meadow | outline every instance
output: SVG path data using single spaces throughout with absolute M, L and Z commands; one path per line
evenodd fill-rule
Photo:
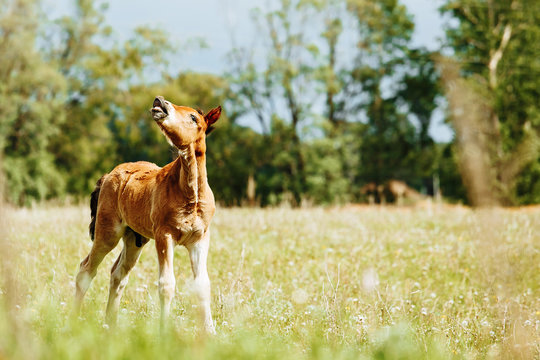
M 1 218 L 0 359 L 146 359 L 150 358 L 327 359 L 540 359 L 540 208 L 472 210 L 465 207 L 435 206 L 422 208 L 362 206 L 299 209 L 277 208 L 267 209 L 219 208 L 213 221 L 208 273 L 212 282 L 212 308 L 217 330 L 217 336 L 200 335 L 196 318 L 196 302 L 190 290 L 192 276 L 186 251 L 179 247 L 175 252 L 176 293 L 172 307 L 172 325 L 161 334 L 159 330 L 159 302 L 157 286 L 157 263 L 153 241 L 148 244 L 131 276 L 122 300 L 118 327 L 113 329 L 103 323 L 108 291 L 109 272 L 122 244 L 104 260 L 87 295 L 80 318 L 73 319 L 70 315 L 77 266 L 92 245 L 88 236 L 89 209 L 85 206 L 60 206 L 45 205 L 27 209 L 4 209 Z

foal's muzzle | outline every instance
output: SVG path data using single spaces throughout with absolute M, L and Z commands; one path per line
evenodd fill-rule
M 157 121 L 162 119 L 168 116 L 167 105 L 165 99 L 161 96 L 157 96 L 153 102 L 153 106 L 151 110 L 153 119 Z

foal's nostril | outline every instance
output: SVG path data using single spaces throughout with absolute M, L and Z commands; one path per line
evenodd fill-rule
M 153 107 L 159 106 L 160 107 L 164 107 L 164 98 L 161 96 L 157 96 L 154 101 L 153 103 Z
M 168 112 L 166 104 L 168 102 L 161 96 L 157 96 L 154 101 L 153 104 L 153 112 L 160 112 L 160 111 L 167 115 L 168 115 Z

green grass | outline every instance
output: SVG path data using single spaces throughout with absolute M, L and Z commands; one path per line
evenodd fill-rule
M 0 358 L 62 359 L 141 358 L 182 358 L 353 359 L 540 358 L 540 209 L 470 211 L 462 207 L 423 209 L 362 207 L 301 209 L 218 209 L 212 227 L 209 272 L 212 283 L 212 307 L 218 334 L 214 337 L 198 336 L 194 296 L 190 292 L 191 273 L 187 252 L 180 247 L 175 251 L 176 294 L 172 306 L 172 327 L 163 333 L 159 332 L 159 303 L 157 285 L 157 263 L 153 242 L 146 246 L 140 261 L 132 273 L 121 303 L 118 329 L 105 329 L 103 323 L 108 290 L 109 270 L 122 245 L 105 259 L 86 297 L 81 317 L 73 322 L 69 315 L 78 264 L 92 246 L 86 231 L 90 214 L 86 207 L 43 207 L 32 209 L 13 209 L 4 212 L 1 266 L 4 270 L 0 296 Z

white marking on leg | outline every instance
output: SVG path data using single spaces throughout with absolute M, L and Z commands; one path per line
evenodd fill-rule
M 78 273 L 76 285 L 77 283 L 77 290 L 81 292 L 79 293 L 85 294 L 89 287 L 93 278 L 87 271 L 83 271 L 83 272 Z
M 159 279 L 158 283 L 161 307 L 161 320 L 162 324 L 169 315 L 171 302 L 175 291 L 175 279 L 173 266 L 174 246 L 175 242 L 170 234 L 166 234 L 165 243 L 161 246 L 165 246 L 161 251 L 161 255 L 158 256 L 159 260 Z
M 202 318 L 206 331 L 210 333 L 215 333 L 215 330 L 211 313 L 211 291 L 210 282 L 207 271 L 207 258 L 209 246 L 210 234 L 208 229 L 206 233 L 201 240 L 189 245 L 188 249 L 190 257 L 192 269 L 194 276 L 194 288 L 200 301 Z

